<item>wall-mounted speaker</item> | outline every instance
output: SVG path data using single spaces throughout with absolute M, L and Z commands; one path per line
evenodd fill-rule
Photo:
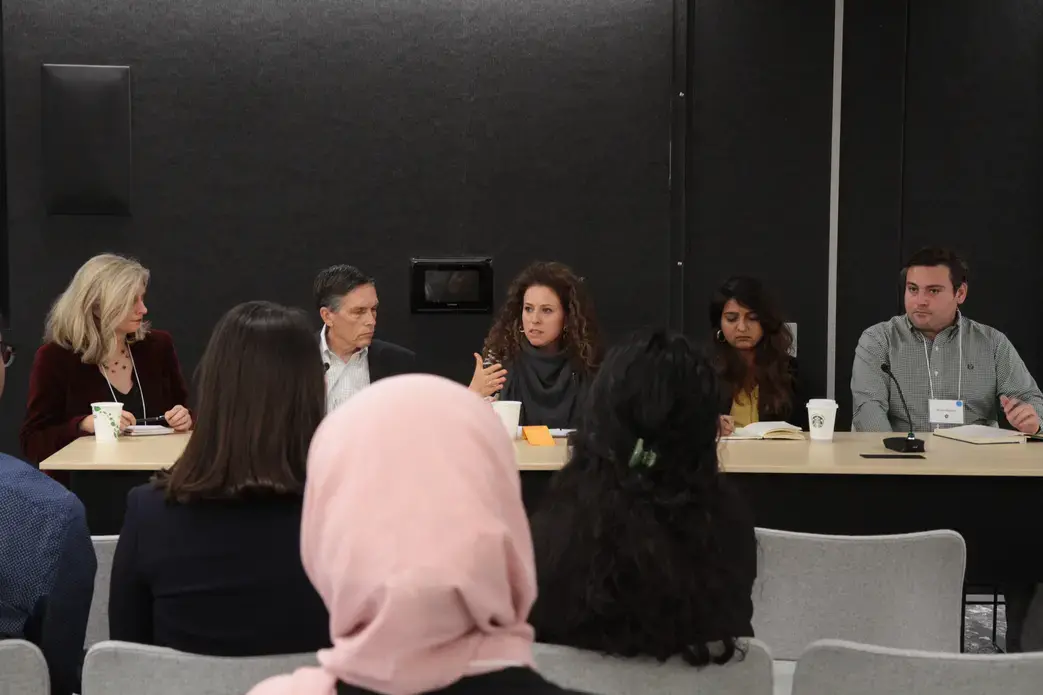
M 131 93 L 130 68 L 125 66 L 65 65 L 43 64 L 41 78 L 41 117 L 43 156 L 44 200 L 47 213 L 53 215 L 129 215 L 131 180 Z

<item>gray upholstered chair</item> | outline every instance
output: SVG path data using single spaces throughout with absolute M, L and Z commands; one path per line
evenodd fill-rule
M 95 577 L 94 590 L 86 631 L 85 646 L 89 647 L 99 642 L 107 640 L 109 635 L 108 616 L 108 607 L 112 565 L 116 546 L 118 541 L 118 535 L 109 536 L 91 536 L 97 560 L 97 569 Z
M 106 641 L 93 646 L 86 655 L 83 670 L 82 695 L 229 695 L 243 695 L 259 682 L 275 675 L 291 673 L 298 668 L 306 666 L 317 666 L 315 653 L 257 657 L 215 657 L 189 654 L 165 648 L 112 641 Z
M 605 656 L 598 653 L 554 645 L 538 644 L 533 648 L 538 671 L 549 680 L 565 688 L 604 695 L 772 695 L 772 657 L 764 644 L 757 640 L 743 640 L 746 651 L 745 657 L 734 659 L 726 665 L 713 665 L 702 668 L 695 668 L 678 659 L 660 663 L 651 658 L 625 659 Z
M 799 659 L 794 677 L 792 695 L 1038 695 L 1043 689 L 1043 653 L 1007 655 L 950 654 L 889 648 L 836 640 L 822 640 L 811 645 Z
M 935 531 L 887 536 L 833 536 L 758 529 L 758 576 L 753 593 L 753 626 L 756 637 L 768 645 L 776 659 L 796 659 L 811 642 L 821 639 L 843 639 L 900 648 L 959 652 L 960 646 L 961 615 L 966 551 L 962 536 L 952 531 Z
M 20 695 L 50 695 L 50 682 L 46 660 L 42 653 L 35 645 L 23 640 L 12 639 L 0 641 L 0 693 L 8 693 Z

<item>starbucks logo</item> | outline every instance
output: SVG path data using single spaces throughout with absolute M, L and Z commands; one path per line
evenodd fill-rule
M 817 428 L 820 428 L 824 426 L 824 417 L 820 415 L 814 415 L 811 421 L 812 425 Z

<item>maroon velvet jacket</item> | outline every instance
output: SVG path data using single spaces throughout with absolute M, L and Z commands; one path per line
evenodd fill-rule
M 31 372 L 26 415 L 20 431 L 20 443 L 25 459 L 37 464 L 85 433 L 79 430 L 79 423 L 89 415 L 91 402 L 112 401 L 112 396 L 104 378 L 96 365 L 83 364 L 78 354 L 52 343 L 47 343 L 37 350 Z M 187 406 L 187 390 L 170 333 L 153 329 L 143 340 L 133 343 L 130 348 L 136 365 L 149 416 L 162 415 L 176 405 Z

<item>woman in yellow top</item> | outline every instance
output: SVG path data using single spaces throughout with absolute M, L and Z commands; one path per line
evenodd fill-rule
M 719 377 L 722 397 L 721 410 L 721 434 L 730 435 L 736 428 L 762 421 L 786 421 L 806 429 L 807 413 L 797 374 L 797 361 L 790 355 L 794 337 L 758 279 L 738 276 L 730 279 L 717 290 L 711 302 L 709 315 L 711 327 L 714 332 L 715 364 Z

